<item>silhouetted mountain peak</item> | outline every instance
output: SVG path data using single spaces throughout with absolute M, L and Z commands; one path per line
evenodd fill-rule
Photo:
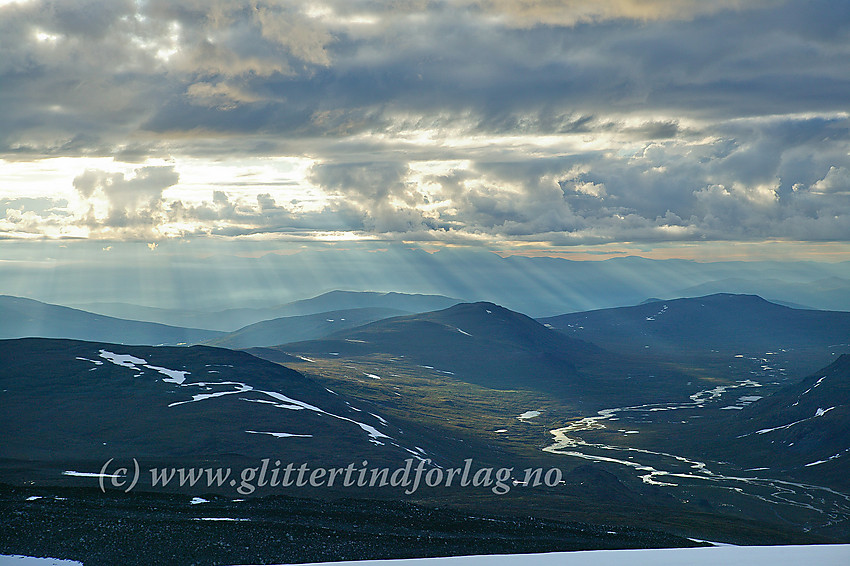
M 705 302 L 724 304 L 749 304 L 768 305 L 781 306 L 770 302 L 758 295 L 752 294 L 722 293 L 717 293 L 695 298 Z M 686 299 L 677 299 L 680 300 L 688 300 Z
M 283 345 L 279 348 L 287 352 L 318 354 L 333 352 L 333 355 L 354 356 L 375 352 L 397 356 L 425 368 L 437 367 L 460 379 L 489 387 L 512 388 L 523 382 L 530 387 L 542 387 L 549 391 L 567 386 L 577 374 L 577 366 L 599 358 L 602 351 L 596 346 L 547 328 L 533 319 L 490 302 L 458 304 L 442 310 L 385 319 L 354 329 L 337 333 L 325 339 Z
M 431 313 L 425 313 L 426 316 L 432 314 L 440 314 L 446 317 L 479 317 L 483 320 L 515 320 L 519 318 L 529 318 L 519 313 L 517 313 L 494 303 L 485 301 L 469 303 L 461 303 L 442 310 Z
M 489 341 L 503 341 L 522 346 L 549 349 L 564 347 L 564 343 L 572 341 L 553 331 L 526 315 L 513 311 L 491 302 L 482 301 L 473 303 L 461 303 L 440 311 L 415 315 L 408 318 L 439 323 L 466 335 Z

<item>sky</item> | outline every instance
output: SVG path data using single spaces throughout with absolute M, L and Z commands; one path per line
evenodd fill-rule
M 511 254 L 590 258 L 630 255 L 711 259 L 787 257 L 836 261 L 850 259 L 850 2 L 817 0 L 330 0 L 305 2 L 284 0 L 0 0 L 0 251 L 32 241 L 97 243 L 95 250 L 133 241 L 153 253 L 164 242 L 251 243 L 266 251 L 347 242 L 406 245 L 430 251 L 461 245 Z

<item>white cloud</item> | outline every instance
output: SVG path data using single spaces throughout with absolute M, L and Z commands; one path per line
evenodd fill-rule
M 829 170 L 824 178 L 819 180 L 811 186 L 811 190 L 816 193 L 827 194 L 850 194 L 850 168 L 831 166 Z

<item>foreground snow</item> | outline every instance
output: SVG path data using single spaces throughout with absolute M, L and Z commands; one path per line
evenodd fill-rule
M 38 558 L 16 555 L 0 555 L 0 566 L 83 566 L 81 562 L 67 560 L 63 560 L 51 558 Z
M 850 544 L 840 545 L 822 545 L 757 547 L 719 546 L 702 548 L 674 549 L 584 551 L 536 554 L 501 555 L 414 559 L 360 561 L 320 563 L 324 566 L 515 566 L 680 566 L 684 564 L 691 566 L 750 566 L 754 564 L 770 564 L 774 566 L 795 566 L 806 565 L 829 566 L 845 566 L 850 563 Z M 47 558 L 36 558 L 21 556 L 0 555 L 0 566 L 83 566 L 80 562 Z
M 722 546 L 682 549 L 616 550 L 487 556 L 472 556 L 440 558 L 363 561 L 324 563 L 322 566 L 496 566 L 680 566 L 684 564 L 690 566 L 750 566 L 754 564 L 769 564 L 773 566 L 795 566 L 806 565 L 829 566 L 847 566 L 850 562 L 850 545 L 812 545 L 808 546 L 739 547 L 735 546 Z

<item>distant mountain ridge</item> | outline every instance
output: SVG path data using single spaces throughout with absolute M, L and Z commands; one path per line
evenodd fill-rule
M 255 323 L 285 317 L 311 315 L 332 311 L 362 308 L 385 308 L 409 313 L 424 312 L 443 309 L 462 301 L 441 295 L 412 294 L 391 292 L 349 291 L 335 290 L 310 298 L 268 308 L 234 308 L 213 312 L 146 307 L 121 303 L 96 303 L 81 305 L 87 309 L 108 315 L 137 320 L 147 320 L 161 323 L 204 328 L 226 332 L 234 332 Z
M 754 279 L 739 277 L 730 277 L 676 290 L 669 296 L 680 297 L 696 297 L 719 293 L 744 294 L 758 295 L 776 303 L 798 308 L 801 303 L 809 306 L 802 308 L 815 308 L 823 310 L 848 311 L 848 295 L 850 288 L 850 279 L 833 276 L 808 282 L 790 282 L 774 278 Z
M 283 306 L 280 309 L 291 315 L 313 314 L 319 312 L 356 308 L 388 308 L 413 312 L 427 312 L 447 308 L 462 301 L 457 299 L 441 295 L 416 294 L 391 292 L 352 291 L 336 290 L 325 293 L 313 298 L 296 301 Z
M 0 339 L 31 337 L 62 338 L 97 341 L 118 342 L 128 344 L 172 345 L 197 343 L 220 336 L 220 332 L 191 328 L 185 328 L 154 323 L 120 319 L 19 297 L 0 296 Z
M 796 309 L 772 303 L 754 295 L 715 294 L 702 297 L 650 302 L 634 306 L 567 314 L 539 319 L 541 323 L 574 337 L 590 341 L 608 349 L 630 352 L 648 352 L 666 355 L 681 356 L 697 352 L 760 353 L 790 349 L 819 349 L 831 357 L 830 346 L 847 346 L 850 341 L 850 312 Z
M 323 338 L 337 332 L 387 318 L 409 314 L 409 311 L 383 308 L 356 308 L 305 315 L 283 317 L 259 322 L 206 342 L 207 345 L 236 349 L 275 346 L 283 343 Z

